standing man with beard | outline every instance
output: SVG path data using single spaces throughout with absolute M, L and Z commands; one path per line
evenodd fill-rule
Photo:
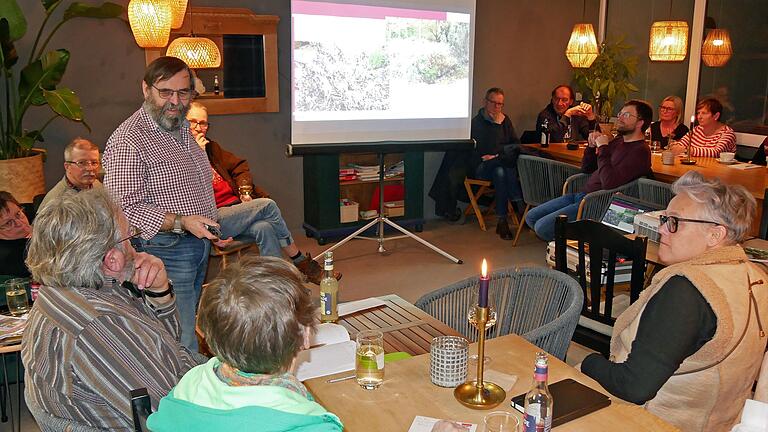
M 142 83 L 144 104 L 117 128 L 107 142 L 103 160 L 105 171 L 105 186 L 116 198 L 132 226 L 141 229 L 141 236 L 133 241 L 138 250 L 148 252 L 162 260 L 175 289 L 181 325 L 181 340 L 183 345 L 193 350 L 198 349 L 195 334 L 195 313 L 207 265 L 210 242 L 220 240 L 208 231 L 209 226 L 216 226 L 217 213 L 212 186 L 212 176 L 205 152 L 198 146 L 189 131 L 189 124 L 185 118 L 193 91 L 192 73 L 184 62 L 174 57 L 165 56 L 157 59 L 148 65 Z
M 40 209 L 49 202 L 59 197 L 68 191 L 72 191 L 77 192 L 90 189 L 94 187 L 98 188 L 102 187 L 101 182 L 96 178 L 101 164 L 100 159 L 98 146 L 86 139 L 78 137 L 69 143 L 64 150 L 65 163 L 64 161 L 65 174 L 64 178 L 51 189 L 46 195 L 40 205 Z
M 618 115 L 617 127 L 619 134 L 613 140 L 597 131 L 589 135 L 589 146 L 585 149 L 582 161 L 582 172 L 591 174 L 582 192 L 569 194 L 556 198 L 531 209 L 526 216 L 526 222 L 542 240 L 550 241 L 554 240 L 554 228 L 556 216 L 565 215 L 571 220 L 575 220 L 581 200 L 588 193 L 595 191 L 615 188 L 630 182 L 651 172 L 651 156 L 649 147 L 645 144 L 644 133 L 650 126 L 653 116 L 652 108 L 645 101 L 631 100 L 625 103 Z

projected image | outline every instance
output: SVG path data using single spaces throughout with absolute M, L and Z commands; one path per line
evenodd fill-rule
M 294 120 L 300 121 L 430 118 L 461 118 L 467 116 L 469 108 L 470 18 L 468 14 L 302 1 L 293 0 L 292 5 L 294 48 L 293 56 Z

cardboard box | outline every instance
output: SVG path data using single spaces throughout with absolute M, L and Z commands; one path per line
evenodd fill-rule
M 340 201 L 340 222 L 343 223 L 355 222 L 358 221 L 358 215 L 359 203 L 352 201 Z
M 389 217 L 393 217 L 404 216 L 404 201 L 400 200 L 401 201 L 385 202 L 384 205 L 384 212 L 385 216 Z

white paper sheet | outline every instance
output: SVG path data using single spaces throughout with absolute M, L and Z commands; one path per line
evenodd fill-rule
M 440 419 L 433 418 L 429 417 L 420 416 L 416 416 L 413 421 L 408 431 L 409 432 L 430 432 L 435 423 L 437 423 Z M 475 432 L 477 429 L 477 425 L 472 423 L 464 422 L 458 422 L 469 429 L 466 430 L 469 432 Z
M 375 297 L 365 299 L 342 303 L 338 305 L 338 312 L 339 316 L 343 316 L 347 315 L 363 310 L 370 309 L 376 307 L 381 306 L 386 304 L 386 302 L 380 299 Z
M 351 339 L 347 329 L 340 325 L 331 323 L 322 323 L 316 326 L 316 330 L 310 340 L 310 347 L 314 347 L 324 345 L 328 345 L 348 341 Z
M 355 358 L 356 342 L 348 341 L 329 345 L 325 345 L 307 350 L 301 351 L 297 357 L 297 365 L 296 376 L 301 381 L 317 377 L 329 375 L 355 369 Z

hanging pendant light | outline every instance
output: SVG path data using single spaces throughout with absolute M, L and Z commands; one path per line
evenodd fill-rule
M 194 37 L 180 37 L 172 41 L 167 50 L 166 55 L 176 57 L 184 61 L 189 67 L 194 69 L 207 68 L 215 68 L 221 66 L 221 58 L 219 50 L 217 46 L 210 38 Z
M 180 37 L 171 42 L 166 52 L 166 55 L 176 57 L 184 61 L 191 69 L 210 68 L 218 68 L 221 64 L 221 57 L 220 52 L 217 46 L 211 39 L 202 37 L 195 37 L 192 22 L 192 8 L 190 4 L 189 11 L 191 34 L 187 37 Z
M 586 23 L 576 23 L 573 28 L 565 53 L 572 67 L 577 68 L 589 68 L 599 55 L 599 51 L 594 31 L 592 24 Z M 584 21 L 585 15 L 586 0 L 584 0 L 582 21 Z
M 704 64 L 710 67 L 721 67 L 728 63 L 733 53 L 731 40 L 728 31 L 724 29 L 719 29 L 715 28 L 708 31 L 708 33 L 702 45 L 702 60 Z
M 183 23 L 186 12 L 188 0 L 169 0 L 171 5 L 172 13 L 172 18 L 171 29 L 177 29 L 181 27 Z
M 683 21 L 670 21 L 658 21 L 653 23 L 650 32 L 649 55 L 650 61 L 683 61 L 687 55 L 688 33 L 689 28 L 687 22 Z M 670 0 L 670 7 L 669 16 L 672 17 L 672 1 Z
M 171 25 L 171 6 L 167 0 L 131 0 L 128 6 L 128 16 L 131 29 L 135 40 L 138 45 L 143 48 L 161 48 L 167 45 L 170 33 Z

